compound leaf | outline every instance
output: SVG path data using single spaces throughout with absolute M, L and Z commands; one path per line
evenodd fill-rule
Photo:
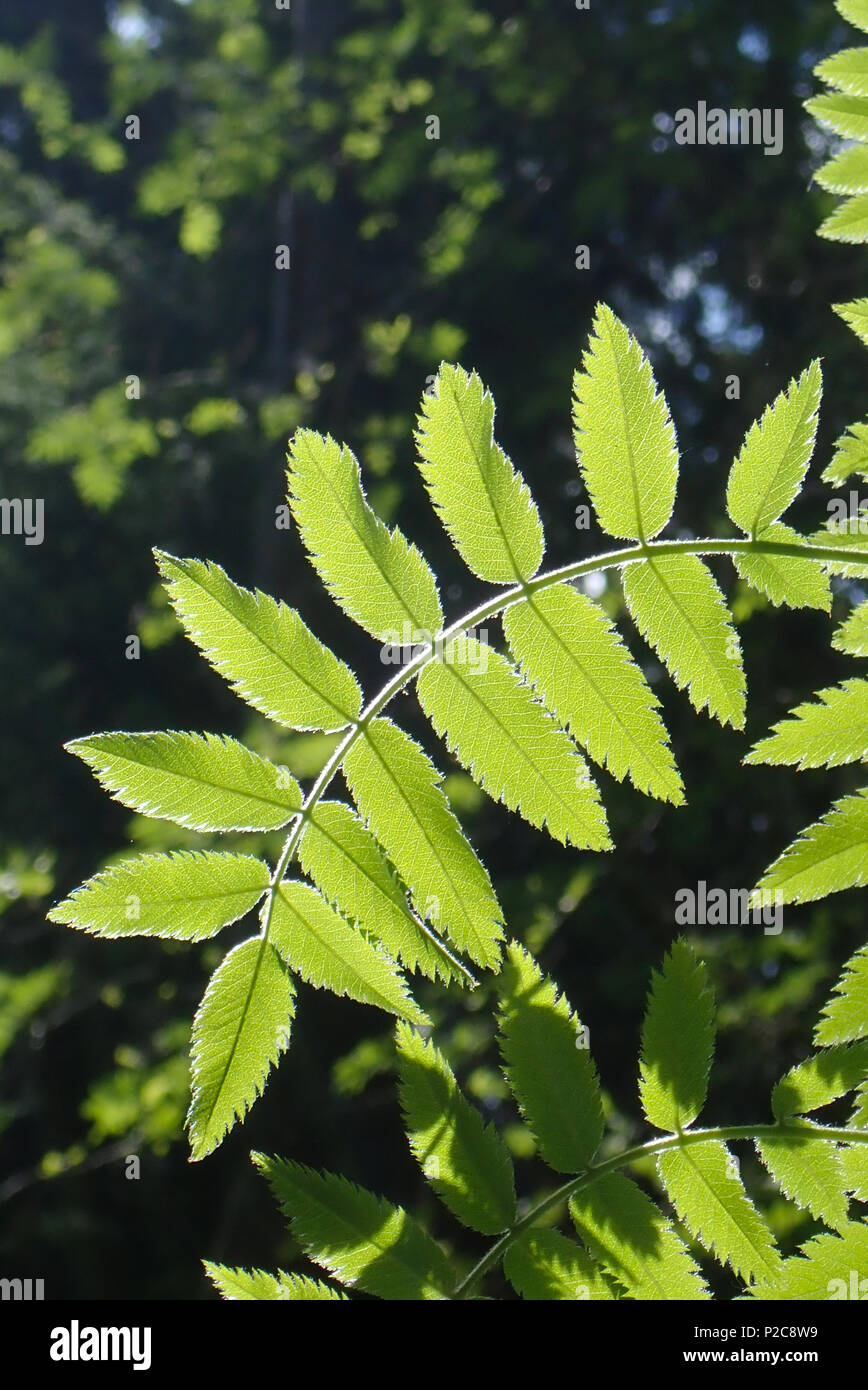
M 825 558 L 821 562 L 829 572 L 852 578 L 868 577 L 868 510 L 862 508 L 858 513 L 841 520 L 832 520 L 824 527 L 807 538 L 811 544 L 835 549 L 853 555 L 853 559 L 846 558 L 836 559 Z
M 868 1226 L 860 1222 L 848 1222 L 837 1234 L 823 1233 L 800 1247 L 801 1253 L 784 1260 L 775 1279 L 758 1285 L 749 1291 L 753 1298 L 763 1300 L 822 1301 L 863 1297 L 868 1288 L 868 1281 L 859 1278 L 868 1267 Z
M 805 109 L 819 121 L 846 139 L 868 141 L 868 100 L 844 94 L 833 93 L 814 97 L 804 103 Z
M 861 1085 L 868 1076 L 868 1040 L 846 1045 L 836 1045 L 815 1053 L 803 1062 L 793 1067 L 775 1086 L 772 1093 L 772 1110 L 777 1120 L 784 1120 L 795 1115 L 808 1114 L 827 1105 Z
M 868 1068 L 866 1074 L 853 1099 L 853 1107 L 847 1123 L 847 1128 L 862 1131 L 868 1131 Z
M 827 239 L 852 244 L 860 244 L 868 240 L 868 194 L 858 194 L 845 200 L 823 221 L 818 229 L 818 235 Z
M 840 1147 L 839 1157 L 844 1176 L 844 1188 L 860 1202 L 868 1202 L 868 1145 L 861 1143 Z
M 835 0 L 835 6 L 843 18 L 864 31 L 868 33 L 868 0 Z
M 868 344 L 868 298 L 863 298 L 847 303 L 836 304 L 832 306 L 835 312 L 844 320 L 862 342 Z M 829 477 L 830 469 L 834 467 L 834 461 L 822 476 L 825 481 L 835 481 Z M 850 430 L 854 435 L 865 427 L 850 426 Z M 836 447 L 840 448 L 841 440 Z
M 815 75 L 832 87 L 853 96 L 868 97 L 868 48 L 848 48 L 839 51 L 817 64 L 814 69 Z
M 860 657 L 868 657 L 868 599 L 853 610 L 848 617 L 835 633 L 832 640 L 832 647 L 849 655 Z
M 732 557 L 736 570 L 743 580 L 765 595 L 776 605 L 784 604 L 793 608 L 815 608 L 828 613 L 831 608 L 831 593 L 829 581 L 818 562 L 785 555 L 750 553 L 734 553 Z M 805 538 L 779 521 L 767 526 L 762 535 L 762 540 L 793 544 L 805 544 Z
M 855 145 L 846 149 L 825 163 L 814 175 L 815 182 L 828 192 L 844 195 L 850 195 L 868 191 L 868 149 L 863 145 Z

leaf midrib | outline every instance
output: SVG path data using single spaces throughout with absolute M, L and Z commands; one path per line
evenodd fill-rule
M 280 886 L 277 891 L 284 907 L 291 915 L 317 942 L 328 958 L 361 980 L 365 988 L 380 1001 L 380 1005 L 386 1013 L 394 1014 L 396 1010 L 395 1003 L 391 1001 L 363 974 L 358 965 L 342 955 L 332 942 L 327 939 L 308 917 L 302 915 Z M 364 957 L 364 948 L 370 944 L 335 912 L 338 921 L 353 935 L 360 945 L 361 953 Z M 399 975 L 395 974 L 393 977 L 398 993 L 404 995 Z M 297 965 L 293 967 L 301 974 L 301 969 Z M 387 965 L 385 958 L 382 964 Z M 404 1013 L 404 1017 L 412 1016 Z
M 571 825 L 578 809 L 566 801 L 544 771 L 539 768 L 521 742 L 516 739 L 509 727 L 503 724 L 499 715 L 483 698 L 477 688 L 464 677 L 460 665 L 439 660 L 430 670 L 439 669 L 455 678 L 490 718 L 500 732 L 506 735 L 508 741 L 516 750 L 522 760 L 558 801 Z M 574 746 L 572 754 L 580 765 L 585 764 L 578 750 Z M 551 732 L 565 732 L 551 719 Z M 450 738 L 445 718 L 442 723 L 444 737 Z M 458 749 L 457 738 L 453 737 L 453 748 Z M 536 705 L 537 709 L 544 714 L 544 706 Z M 497 800 L 503 799 L 503 793 L 499 791 Z M 516 804 L 520 807 L 522 803 L 520 798 Z M 592 800 L 590 805 L 599 805 Z M 507 669 L 504 674 L 510 675 Z
M 684 620 L 686 624 L 694 634 L 697 642 L 707 659 L 706 664 L 718 686 L 719 694 L 723 695 L 726 707 L 729 708 L 732 700 L 732 694 L 727 688 L 720 673 L 714 656 L 691 617 L 667 582 L 658 567 L 658 563 L 651 559 L 642 562 L 649 568 L 669 597 L 673 605 Z
M 372 750 L 407 808 L 414 822 L 421 831 L 423 836 L 453 892 L 460 906 L 464 921 L 473 939 L 484 952 L 482 960 L 490 960 L 490 943 L 482 940 L 475 926 L 472 915 L 467 906 L 463 895 L 457 887 L 448 867 L 443 861 L 436 844 L 431 838 L 424 822 L 407 796 L 400 780 L 395 774 L 374 740 L 365 729 L 363 734 L 366 745 Z M 446 815 L 453 816 L 442 790 L 432 781 L 429 789 L 443 798 Z M 455 822 L 459 834 L 463 833 Z
M 211 1123 L 221 1097 L 233 1064 L 243 1031 L 246 1025 L 251 1003 L 258 981 L 265 953 L 274 949 L 267 937 L 262 935 L 243 1007 L 235 1029 L 228 1057 L 220 1075 L 220 1079 L 211 1104 L 208 1108 L 205 1124 L 198 1128 L 204 1142 L 213 1137 L 210 1133 Z M 275 951 L 281 970 L 286 968 Z M 231 1126 L 231 1122 L 224 1127 L 223 1134 Z M 212 1143 L 208 1152 L 216 1146 Z M 287 978 L 290 979 L 289 972 L 285 971 Z M 233 1102 L 233 1113 L 236 1108 Z M 221 1136 L 216 1140 L 219 1144 Z
M 287 811 L 287 821 L 300 810 L 300 804 L 291 808 L 285 801 L 273 798 L 258 790 L 252 791 L 242 787 L 234 787 L 228 784 L 213 782 L 206 777 L 196 774 L 181 772 L 174 769 L 143 761 L 138 761 L 129 755 L 108 751 L 107 755 L 117 762 L 125 764 L 129 767 L 154 771 L 180 781 L 187 782 L 216 791 L 228 793 L 241 799 Z M 125 786 L 123 789 L 127 795 L 136 796 L 141 800 L 150 799 L 143 793 L 138 793 Z M 99 769 L 95 769 L 101 780 L 105 774 Z M 278 829 L 282 826 L 274 826 L 269 829 Z
M 310 1204 L 320 1208 L 347 1233 L 342 1240 L 354 1242 L 343 1258 L 361 1254 L 367 1249 L 375 1249 L 383 1260 L 394 1265 L 401 1272 L 410 1275 L 419 1290 L 431 1290 L 442 1296 L 445 1288 L 439 1284 L 437 1274 L 430 1269 L 422 1271 L 409 1260 L 401 1238 L 404 1234 L 421 1235 L 426 1246 L 429 1241 L 439 1256 L 442 1252 L 430 1236 L 417 1226 L 406 1211 L 362 1190 L 362 1196 L 368 1196 L 376 1207 L 382 1230 L 391 1218 L 398 1217 L 399 1224 L 395 1241 L 387 1245 L 351 1219 L 345 1212 L 326 1207 L 324 1200 L 310 1193 L 302 1186 L 302 1195 Z M 287 1213 L 294 1224 L 299 1224 L 303 1242 L 315 1249 L 321 1244 L 315 1236 L 306 1233 L 307 1224 L 301 1216 L 296 1216 L 287 1205 Z M 323 1258 L 326 1268 L 342 1268 L 339 1258 L 332 1257 L 327 1261 Z M 372 1262 L 368 1261 L 355 1280 L 364 1277 Z M 347 1183 L 355 1194 L 360 1191 L 355 1185 Z
M 391 530 L 376 515 L 367 502 L 362 489 L 360 471 L 357 464 L 352 480 L 358 495 L 366 525 L 361 531 L 331 477 L 314 457 L 312 464 L 344 517 L 352 532 L 361 543 L 380 577 L 384 581 L 405 614 L 417 630 L 425 631 L 425 625 L 419 622 L 418 614 L 411 608 L 404 594 L 398 589 L 389 572 L 382 568 L 371 542 L 369 534 L 372 527 L 377 535 L 379 527 L 386 540 L 387 548 L 392 551 L 396 535 L 402 534 Z M 321 553 L 311 544 L 308 549 L 322 562 L 324 570 L 329 568 Z M 335 587 L 324 573 L 323 578 L 330 589 Z M 301 506 L 306 505 L 297 491 L 295 496 Z M 358 612 L 360 605 L 354 600 L 351 605 Z M 421 564 L 425 564 L 424 557 L 417 551 Z M 414 548 L 407 542 L 408 553 Z M 341 599 L 342 606 L 347 603 L 347 599 Z M 343 452 L 335 440 L 336 448 Z
M 627 737 L 628 742 L 635 750 L 646 767 L 655 779 L 665 772 L 672 772 L 679 781 L 677 771 L 672 767 L 656 765 L 640 744 L 633 736 L 630 728 L 624 721 L 618 710 L 607 697 L 595 680 L 591 672 L 580 663 L 573 649 L 565 642 L 557 628 L 552 626 L 543 612 L 530 598 L 527 607 L 532 610 L 554 639 L 557 645 L 598 697 Z M 662 751 L 668 752 L 668 745 L 661 741 L 658 745 Z M 631 656 L 627 653 L 631 666 L 636 666 Z M 653 692 L 648 687 L 648 695 L 654 700 Z M 649 712 L 654 713 L 653 707 L 649 706 Z M 540 687 L 543 682 L 533 682 Z M 631 780 L 635 780 L 630 772 Z M 577 734 L 581 742 L 581 735 Z
M 200 579 L 193 578 L 182 569 L 182 574 L 191 583 L 202 589 L 237 625 L 272 656 L 321 701 L 338 714 L 344 724 L 353 722 L 355 717 L 336 704 L 328 694 L 314 686 L 305 673 L 290 662 L 284 652 L 272 646 L 268 640 L 249 626 L 216 592 Z M 300 616 L 284 604 L 254 590 L 244 590 L 239 586 L 232 586 L 237 589 L 243 606 L 244 598 L 249 593 L 258 609 L 262 598 L 273 604 L 279 624 L 284 624 L 287 614 L 301 622 Z M 214 655 L 215 665 L 226 665 L 226 659 L 219 656 L 215 648 L 206 646 L 203 651 Z M 234 686 L 247 689 L 247 681 L 233 677 L 228 677 Z M 256 696 L 258 706 L 269 703 Z M 254 694 L 247 690 L 248 698 L 254 700 Z M 230 590 L 230 596 L 234 601 L 236 594 Z M 228 584 L 233 584 L 228 576 L 224 576 Z M 207 570 L 209 580 L 212 574 Z
M 646 541 L 644 518 L 642 512 L 634 451 L 621 373 L 621 357 L 616 347 L 611 323 L 607 319 L 599 326 L 605 328 L 606 338 L 611 355 L 624 430 L 628 468 L 630 478 L 638 535 L 637 539 L 644 545 Z M 630 349 L 628 334 L 628 354 Z
M 754 517 L 750 530 L 751 538 L 756 539 L 760 515 L 768 497 L 784 469 L 797 432 L 810 419 L 816 408 L 811 409 L 809 396 L 788 434 L 787 441 L 780 458 L 754 510 Z M 763 528 L 773 524 L 777 517 L 773 517 Z M 787 510 L 786 506 L 783 511 Z
M 507 552 L 515 578 L 520 584 L 525 578 L 519 566 L 512 546 L 481 458 L 475 446 L 463 412 L 461 402 L 453 384 L 451 386 L 456 411 L 461 422 L 468 448 L 472 454 L 500 535 Z M 494 441 L 492 425 L 492 434 L 491 449 L 498 447 Z M 512 478 L 518 478 L 513 470 Z
M 742 1212 L 746 1204 L 752 1214 L 761 1220 L 743 1190 L 734 1195 L 733 1208 L 729 1207 L 719 1196 L 710 1182 L 698 1166 L 690 1147 L 671 1151 L 681 1154 L 703 1189 L 708 1193 L 719 1211 L 736 1230 L 756 1256 L 762 1267 L 773 1277 L 777 1275 L 780 1261 L 769 1261 L 768 1249 L 758 1245 L 755 1238 L 742 1226 L 733 1211 L 737 1200 Z M 728 1259 L 733 1264 L 733 1256 L 730 1252 Z M 710 1242 L 715 1246 L 719 1246 L 720 1242 Z M 737 1272 L 742 1275 L 740 1268 Z
M 392 911 L 399 914 L 401 924 L 411 928 L 420 950 L 430 942 L 433 947 L 434 959 L 431 966 L 436 970 L 436 944 L 422 931 L 406 904 L 406 900 L 396 879 L 395 881 L 396 897 L 392 898 L 358 859 L 314 815 L 311 819 L 311 825 L 320 833 L 324 835 L 335 848 L 351 862 L 354 867 L 370 884 L 378 900 L 382 900 Z M 403 954 L 399 952 L 402 963 L 405 967 L 411 968 Z M 392 873 L 388 861 L 384 860 L 384 867 L 391 877 Z M 371 908 L 372 918 L 377 914 L 376 901 Z M 354 918 L 363 926 L 361 918 Z M 316 874 L 309 875 L 316 880 Z

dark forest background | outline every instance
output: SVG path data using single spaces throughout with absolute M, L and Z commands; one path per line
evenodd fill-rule
M 645 343 L 674 412 L 683 459 L 677 523 L 698 533 L 722 528 L 726 471 L 747 427 L 791 376 L 821 354 L 827 383 L 818 459 L 866 405 L 866 355 L 828 306 L 862 292 L 864 256 L 815 237 L 828 199 L 810 184 L 827 142 L 801 110 L 817 60 L 854 38 L 827 0 L 595 0 L 582 12 L 569 0 L 291 0 L 153 0 L 0 3 L 0 494 L 45 499 L 45 543 L 0 536 L 0 943 L 0 1275 L 45 1278 L 47 1297 L 197 1299 L 211 1294 L 199 1259 L 294 1268 L 300 1261 L 247 1154 L 255 1147 L 342 1172 L 406 1205 L 466 1255 L 478 1248 L 432 1208 L 401 1134 L 387 1019 L 303 986 L 291 1049 L 249 1118 L 207 1162 L 190 1166 L 183 1134 L 190 1020 L 210 972 L 237 931 L 210 945 L 97 941 L 45 922 L 46 909 L 99 867 L 135 848 L 207 845 L 207 838 L 126 813 L 62 747 L 65 740 L 104 728 L 230 731 L 310 779 L 328 752 L 324 738 L 284 736 L 247 710 L 181 636 L 156 583 L 151 546 L 216 559 L 238 582 L 286 597 L 374 690 L 384 679 L 377 647 L 328 603 L 293 534 L 275 527 L 287 436 L 302 423 L 346 439 L 360 455 L 373 503 L 423 548 L 440 576 L 451 617 L 472 604 L 476 590 L 443 538 L 413 465 L 411 428 L 421 391 L 443 357 L 477 369 L 498 400 L 498 437 L 527 476 L 542 509 L 552 563 L 607 547 L 604 536 L 573 526 L 581 495 L 568 426 L 570 386 L 597 299 L 606 299 Z M 624 623 L 629 642 L 656 684 L 690 798 L 687 809 L 665 808 L 600 775 L 618 849 L 609 857 L 566 851 L 483 797 L 438 747 L 453 802 L 491 873 L 511 930 L 537 952 L 587 1023 L 616 1133 L 637 1137 L 636 1056 L 647 979 L 674 935 L 674 893 L 698 882 L 748 888 L 784 846 L 854 781 L 850 769 L 803 774 L 739 765 L 748 745 L 797 700 L 853 671 L 830 647 L 827 616 L 773 609 L 715 562 L 738 619 L 750 687 L 747 737 L 696 715 Z M 851 893 L 786 913 L 783 933 L 709 927 L 695 933 L 719 991 L 722 1030 L 708 1121 L 767 1120 L 769 1087 L 808 1047 L 813 1019 L 844 961 L 864 939 L 864 898 Z M 488 990 L 469 997 L 422 984 L 418 994 L 470 1095 L 507 1129 L 527 1196 L 547 1182 L 497 1076 Z M 671 136 L 674 112 L 697 104 L 783 109 L 784 147 L 778 158 L 755 147 L 678 147 Z M 777 1200 L 746 1152 L 743 1172 L 787 1249 L 812 1232 L 812 1222 Z M 829 494 L 813 481 L 793 514 L 794 525 L 819 525 Z M 401 703 L 408 727 L 421 732 L 414 697 Z M 291 270 L 274 268 L 278 245 L 290 247 Z M 141 1178 L 126 1178 L 126 1156 L 141 1157 Z M 741 399 L 726 399 L 728 375 L 740 377 Z M 425 139 L 428 116 L 439 116 L 440 140 Z M 588 246 L 590 268 L 576 269 L 576 247 Z M 839 586 L 836 619 L 850 603 Z M 602 599 L 618 612 L 616 585 Z

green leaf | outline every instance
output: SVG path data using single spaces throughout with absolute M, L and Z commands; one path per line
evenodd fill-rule
M 678 460 L 675 432 L 665 398 L 656 385 L 650 364 L 638 343 L 607 305 L 597 307 L 589 348 L 583 355 L 583 369 L 574 375 L 574 437 L 581 470 L 601 527 L 614 537 L 649 541 L 662 530 L 672 515 L 677 484 Z
M 419 970 L 431 978 L 468 980 L 468 972 L 455 962 L 444 942 L 441 946 L 436 932 L 413 914 L 408 905 L 405 891 L 377 842 L 353 810 L 341 802 L 320 802 L 312 809 L 299 846 L 298 857 L 302 870 L 312 878 L 326 898 L 368 935 L 380 940 L 389 952 L 407 968 Z
M 846 964 L 841 978 L 835 986 L 833 995 L 821 1012 L 821 1017 L 815 1029 L 815 1045 L 825 1047 L 857 1040 L 868 1035 L 868 944 L 854 954 Z
M 838 1152 L 844 1176 L 845 1190 L 850 1193 L 859 1201 L 868 1203 L 868 1145 L 862 1143 L 842 1147 Z
M 712 1140 L 662 1152 L 658 1157 L 658 1168 L 661 1180 L 679 1217 L 694 1237 L 723 1264 L 727 1263 L 746 1281 L 774 1276 L 781 1262 L 772 1234 L 747 1196 L 731 1154 L 722 1142 Z
M 835 6 L 843 18 L 864 31 L 868 33 L 868 0 L 835 0 Z
M 696 1301 L 711 1298 L 696 1265 L 683 1244 L 654 1202 L 629 1178 L 621 1174 L 607 1174 L 570 1198 L 570 1212 L 577 1230 L 592 1256 L 622 1285 L 629 1297 L 638 1301 Z
M 763 892 L 780 892 L 780 903 L 794 903 L 815 901 L 836 892 L 868 882 L 868 790 L 863 789 L 836 802 L 825 816 L 805 830 L 767 870 L 753 894 L 754 906 Z
M 840 521 L 834 520 L 807 538 L 812 545 L 831 547 L 853 553 L 853 560 L 846 559 L 836 560 L 825 559 L 821 562 L 827 571 L 851 578 L 868 577 L 868 509 L 862 508 L 858 514 Z
M 695 708 L 700 711 L 707 705 L 712 716 L 739 729 L 744 728 L 745 706 L 745 682 L 738 636 L 729 621 L 729 611 L 709 569 L 694 555 L 670 555 L 626 566 L 623 575 L 624 596 L 629 610 L 643 636 L 656 649 L 679 688 L 686 689 Z
M 420 704 L 438 733 L 479 784 L 490 795 L 563 843 L 598 850 L 611 848 L 605 815 L 585 762 L 566 733 L 558 725 L 503 656 L 468 636 L 445 646 L 441 659 L 429 663 L 416 682 Z
M 644 1111 L 650 1123 L 663 1131 L 680 1132 L 693 1122 L 704 1105 L 714 1045 L 714 1001 L 704 965 L 683 941 L 675 940 L 659 973 L 654 971 L 643 1028 L 640 1067 L 640 1095 Z
M 833 1143 L 812 1137 L 808 1126 L 804 1135 L 786 1133 L 756 1141 L 756 1148 L 763 1163 L 788 1198 L 830 1226 L 839 1227 L 846 1222 L 849 1205 L 846 1196 L 846 1182 L 841 1150 Z
M 784 1120 L 791 1116 L 810 1113 L 827 1105 L 859 1086 L 868 1076 L 868 1041 L 861 1041 L 848 1045 L 834 1046 L 816 1053 L 790 1070 L 775 1086 L 772 1093 L 772 1110 L 777 1120 Z
M 146 935 L 196 941 L 212 937 L 225 926 L 241 918 L 254 907 L 268 887 L 270 879 L 268 866 L 258 858 L 232 853 L 181 851 L 167 854 L 147 854 L 119 864 L 94 876 L 48 913 L 52 921 L 111 938 L 135 935 Z
M 868 344 L 868 299 L 862 298 L 849 303 L 835 304 L 833 308 L 852 330 L 864 343 Z M 829 481 L 828 470 L 822 475 L 824 480 Z M 857 427 L 851 426 L 851 430 L 855 432 Z
M 264 831 L 284 826 L 301 805 L 301 790 L 286 768 L 276 766 L 228 736 L 174 732 L 96 734 L 67 743 L 65 748 L 83 760 L 95 772 L 100 784 L 124 805 L 144 815 L 166 818 L 194 830 L 229 831 L 235 830 Z
M 237 1119 L 242 1119 L 263 1090 L 269 1070 L 287 1048 L 294 1011 L 294 985 L 276 950 L 260 936 L 241 943 L 229 952 L 211 978 L 194 1020 L 192 1054 L 192 1094 L 188 1117 L 192 1160 L 200 1160 L 214 1150 Z
M 785 1260 L 773 1282 L 761 1284 L 749 1291 L 753 1298 L 763 1300 L 826 1301 L 840 1299 L 863 1298 L 868 1290 L 868 1281 L 863 1277 L 868 1265 L 868 1226 L 860 1222 L 850 1222 L 837 1234 L 823 1233 L 800 1247 L 802 1253 Z
M 764 594 L 776 605 L 785 604 L 793 608 L 811 607 L 826 612 L 831 611 L 831 592 L 829 582 L 818 562 L 789 556 L 753 553 L 737 554 L 732 556 L 737 573 L 755 589 Z M 796 544 L 807 544 L 806 539 L 782 523 L 773 523 L 763 531 L 762 540 Z
M 683 786 L 668 744 L 666 731 L 657 712 L 659 703 L 614 627 L 596 603 L 569 585 L 561 584 L 507 609 L 502 620 L 509 647 L 523 674 L 553 714 L 587 750 L 590 756 L 620 781 L 629 775 L 637 789 L 678 805 L 684 801 Z
M 748 764 L 791 765 L 800 769 L 837 766 L 868 758 L 868 681 L 852 677 L 837 687 L 830 687 L 817 692 L 817 703 L 805 703 L 796 707 L 788 718 L 773 726 L 773 733 L 756 744 L 743 761 Z
M 862 145 L 855 145 L 844 150 L 826 163 L 814 174 L 814 181 L 828 192 L 844 195 L 868 192 L 868 149 Z
M 830 463 L 821 476 L 824 481 L 835 487 L 842 486 L 852 475 L 857 474 L 864 478 L 868 476 L 868 424 L 854 423 L 836 442 L 836 451 Z M 868 332 L 868 321 L 866 321 L 866 332 Z
M 193 559 L 178 559 L 158 551 L 154 552 L 172 604 L 189 637 L 242 699 L 273 720 L 296 729 L 338 729 L 357 719 L 361 706 L 361 692 L 353 673 L 313 635 L 296 612 L 262 592 L 248 590 L 234 584 L 218 565 Z
M 206 1272 L 224 1299 L 235 1301 L 270 1301 L 279 1300 L 302 1301 L 346 1301 L 346 1295 L 339 1290 L 301 1275 L 279 1271 L 274 1275 L 260 1269 L 235 1268 L 208 1261 L 203 1261 Z
M 596 1265 L 575 1242 L 555 1231 L 547 1229 L 532 1229 L 523 1232 L 507 1249 L 503 1263 L 504 1273 L 516 1292 L 526 1300 L 551 1301 L 612 1301 L 614 1296 L 611 1288 Z
M 821 223 L 817 234 L 827 239 L 852 244 L 860 244 L 868 240 L 868 194 L 859 194 L 845 200 Z
M 463 560 L 478 577 L 496 584 L 527 580 L 537 572 L 543 556 L 544 546 L 542 525 L 530 491 L 494 438 L 493 430 L 495 410 L 494 400 L 475 372 L 468 375 L 461 367 L 443 363 L 431 390 L 423 395 L 416 436 L 419 467 L 438 514 Z
M 832 646 L 837 650 L 856 657 L 868 657 L 868 601 L 863 601 L 848 617 L 835 633 L 832 639 Z
M 440 787 L 440 775 L 420 746 L 389 720 L 378 719 L 371 722 L 344 758 L 343 773 L 359 811 L 408 886 L 418 914 L 446 930 L 457 946 L 482 966 L 495 969 L 499 961 L 502 936 L 502 915 L 487 874 L 466 839 Z
M 500 1043 L 506 1079 L 537 1142 L 540 1153 L 547 1164 L 561 1173 L 579 1173 L 588 1168 L 603 1136 L 603 1114 L 599 1080 L 587 1046 L 587 1032 L 551 980 L 543 974 L 534 960 L 518 943 L 508 946 L 506 963 L 500 977 Z
M 868 48 L 847 48 L 836 53 L 816 65 L 814 69 L 815 75 L 827 84 L 853 96 L 868 97 Z
M 314 566 L 333 598 L 357 623 L 377 639 L 407 646 L 428 640 L 441 631 L 443 619 L 435 578 L 425 559 L 397 528 L 390 530 L 371 509 L 363 492 L 359 465 L 352 451 L 329 437 L 304 428 L 294 434 L 287 457 L 290 506 Z
M 441 1300 L 449 1297 L 456 1280 L 445 1254 L 405 1211 L 335 1174 L 315 1172 L 301 1164 L 253 1153 L 253 1161 L 266 1178 L 286 1218 L 290 1221 L 292 1233 L 310 1259 L 330 1272 L 339 1281 L 387 1300 Z
M 299 882 L 283 881 L 274 896 L 268 937 L 289 968 L 315 987 L 327 989 L 416 1022 L 427 1022 L 426 1017 L 407 992 L 406 983 L 392 960 L 341 917 L 312 886 Z
M 810 367 L 769 405 L 760 419 L 752 425 L 730 472 L 727 490 L 727 510 L 732 521 L 744 532 L 754 538 L 761 534 L 787 510 L 799 493 L 814 449 L 818 413 L 822 392 L 822 377 L 819 361 L 815 360 Z
M 849 427 L 847 432 L 839 437 L 836 443 L 836 451 L 830 463 L 822 474 L 822 479 L 835 487 L 843 486 L 852 475 L 856 474 L 864 478 L 868 477 L 868 424 L 856 423 Z
M 401 1105 L 411 1150 L 438 1197 L 464 1225 L 483 1234 L 496 1235 L 511 1226 L 517 1216 L 513 1167 L 509 1152 L 493 1125 L 485 1124 L 479 1112 L 465 1099 L 445 1058 L 434 1045 L 425 1041 L 405 1025 L 399 1025 L 397 1033 Z
M 812 98 L 804 103 L 805 109 L 819 121 L 845 138 L 864 141 L 868 140 L 868 100 L 847 95 L 830 94 Z

